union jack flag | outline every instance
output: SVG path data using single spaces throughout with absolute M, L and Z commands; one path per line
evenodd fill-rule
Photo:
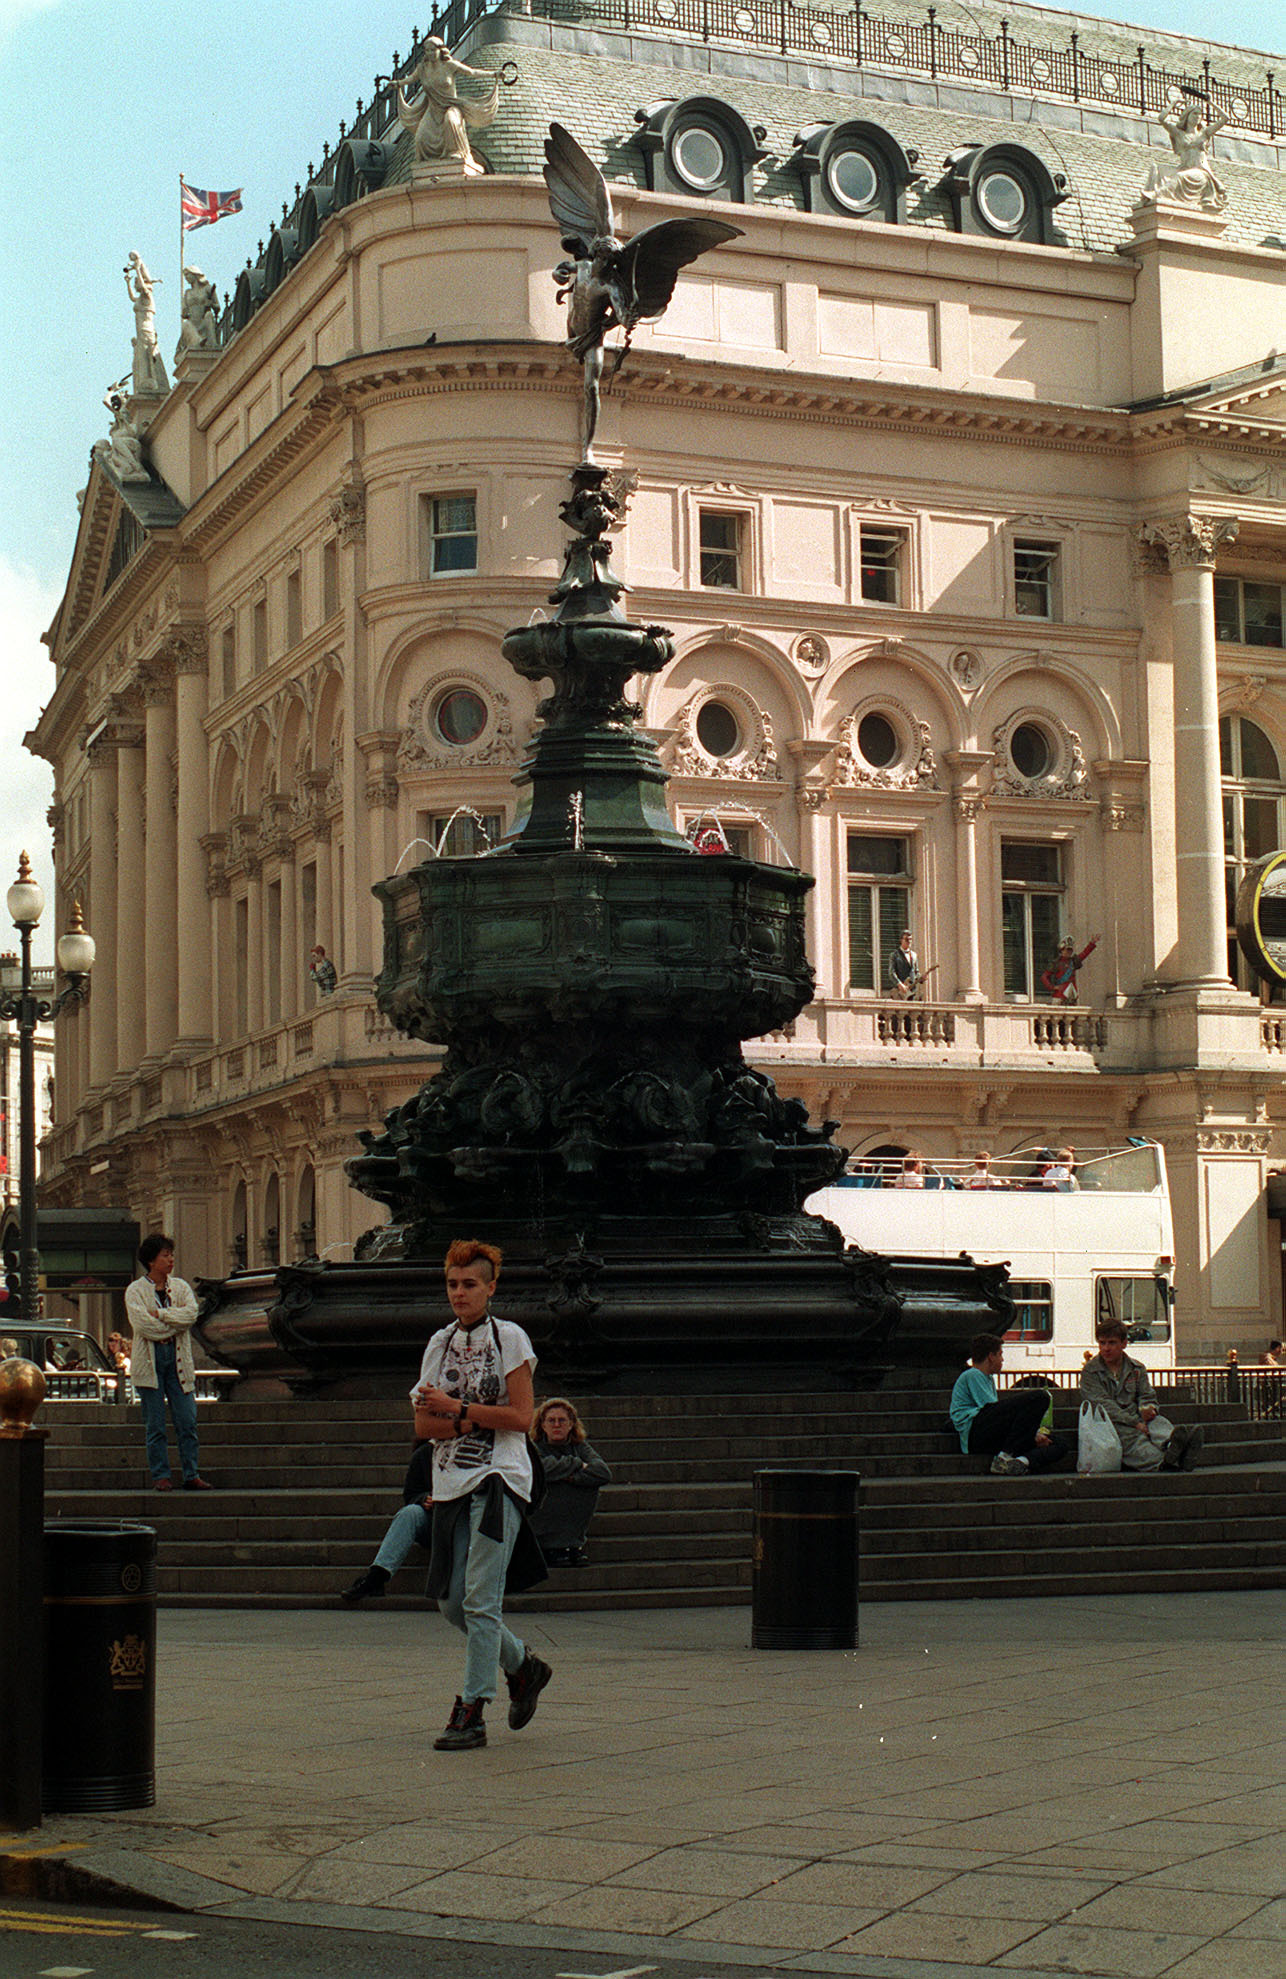
M 184 232 L 215 222 L 224 217 L 242 211 L 242 188 L 222 192 L 193 188 L 180 178 L 182 226 Z

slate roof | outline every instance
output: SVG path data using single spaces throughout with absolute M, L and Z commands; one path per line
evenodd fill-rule
M 753 171 L 754 202 L 802 209 L 801 180 L 791 164 L 795 134 L 816 123 L 863 117 L 883 126 L 905 147 L 918 151 L 925 183 L 908 188 L 906 224 L 950 230 L 950 208 L 934 189 L 947 153 L 961 146 L 1005 140 L 1021 143 L 1068 180 L 1071 195 L 1054 211 L 1054 242 L 1108 254 L 1132 238 L 1127 218 L 1144 180 L 1150 153 L 1141 143 L 1055 126 L 1047 104 L 1032 105 L 1033 121 L 1017 124 L 1007 118 L 724 75 L 691 74 L 595 54 L 506 45 L 485 51 L 482 63 L 512 55 L 520 69 L 518 85 L 503 92 L 498 121 L 476 139 L 476 147 L 496 172 L 539 176 L 548 124 L 555 116 L 573 131 L 612 182 L 644 186 L 643 156 L 636 139 L 635 110 L 652 101 L 701 93 L 724 100 L 752 125 L 763 125 L 768 156 Z M 1222 158 L 1217 168 L 1229 191 L 1226 240 L 1286 245 L 1286 174 Z

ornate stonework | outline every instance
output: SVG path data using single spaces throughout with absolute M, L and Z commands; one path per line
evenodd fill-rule
M 518 753 L 509 698 L 484 677 L 455 669 L 438 674 L 426 682 L 409 706 L 407 722 L 397 742 L 397 767 L 406 774 L 515 762 Z M 488 707 L 489 719 L 475 742 L 456 746 L 442 740 L 432 725 L 431 710 L 440 696 L 455 686 L 474 690 Z
M 363 481 L 354 480 L 344 483 L 328 504 L 330 518 L 336 529 L 340 544 L 344 546 L 365 542 L 366 514 L 366 490 Z
M 981 656 L 971 649 L 963 648 L 952 654 L 948 663 L 951 675 L 964 690 L 971 691 L 978 686 L 982 678 L 984 669 Z
M 1024 709 L 1014 713 L 994 731 L 991 745 L 995 754 L 994 787 L 998 791 L 1022 797 L 1049 799 L 1077 799 L 1085 796 L 1089 774 L 1079 735 L 1055 716 Z M 1013 762 L 1010 752 L 1012 737 L 1018 728 L 1030 722 L 1055 738 L 1055 760 L 1047 771 L 1035 777 L 1024 777 Z
M 908 707 L 884 695 L 859 706 L 841 725 L 839 746 L 836 751 L 834 783 L 845 786 L 898 790 L 927 790 L 940 788 L 936 758 L 931 744 L 929 724 L 916 716 Z M 904 746 L 900 760 L 893 765 L 881 768 L 870 766 L 862 756 L 858 739 L 861 722 L 871 713 L 890 714 Z
M 1159 567 L 1173 571 L 1192 568 L 1213 569 L 1220 547 L 1235 540 L 1240 526 L 1237 518 L 1202 516 L 1190 513 L 1143 523 L 1136 533 L 1139 544 L 1157 551 L 1165 561 Z
M 797 637 L 792 648 L 792 656 L 801 670 L 813 674 L 823 672 L 830 662 L 830 650 L 828 642 L 818 633 L 808 632 Z
M 777 781 L 782 776 L 770 717 L 745 691 L 721 683 L 713 694 L 703 688 L 693 695 L 681 710 L 676 725 L 672 765 L 675 775 L 705 778 Z M 743 740 L 741 747 L 728 757 L 712 757 L 699 742 L 696 723 L 702 706 L 713 698 L 733 705 L 742 715 Z

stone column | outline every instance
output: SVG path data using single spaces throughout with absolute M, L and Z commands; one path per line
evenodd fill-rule
M 834 752 L 833 743 L 791 742 L 788 746 L 798 766 L 795 796 L 799 819 L 799 856 L 801 867 L 813 875 L 815 883 L 805 902 L 805 937 L 807 954 L 815 972 L 817 999 L 842 997 L 847 991 L 847 957 L 841 962 L 835 953 L 835 870 L 827 839 L 834 833 L 833 815 L 825 811 L 831 792 L 823 777 L 823 767 Z
M 986 1000 L 981 981 L 981 962 L 978 875 L 977 823 L 985 806 L 985 795 L 979 781 L 994 759 L 989 752 L 950 751 L 945 758 L 953 773 L 953 807 L 956 825 L 957 891 L 957 995 L 965 1002 L 980 1003 Z
M 117 750 L 117 842 L 116 879 L 119 906 L 116 923 L 113 994 L 117 1005 L 117 1069 L 134 1072 L 145 1053 L 145 958 L 146 922 L 145 903 L 144 788 L 145 761 L 141 733 Z
M 283 1023 L 288 1023 L 299 1014 L 301 989 L 298 918 L 294 853 L 292 846 L 283 852 L 280 871 L 281 903 L 281 952 L 280 957 L 281 1015 Z
M 117 750 L 112 742 L 102 737 L 89 747 L 90 787 L 91 890 L 86 921 L 100 943 L 114 955 L 118 910 L 116 825 L 117 780 Z M 117 1068 L 116 985 L 103 980 L 101 970 L 91 981 L 89 1010 L 90 1020 L 89 1084 L 99 1091 L 114 1077 Z
M 264 912 L 262 867 L 256 859 L 248 868 L 247 899 L 247 1030 L 252 1037 L 262 1030 L 264 1023 L 265 997 L 263 932 Z
M 138 927 L 145 932 L 146 1010 L 146 1053 L 154 1063 L 165 1056 L 175 1041 L 177 1022 L 177 949 L 180 937 L 177 885 L 176 830 L 174 787 L 175 714 L 173 680 L 168 670 L 154 675 L 143 687 L 146 707 L 146 828 L 145 897 L 138 905 Z
M 1143 524 L 1139 540 L 1166 562 L 1170 576 L 1176 806 L 1175 832 L 1178 936 L 1169 977 L 1176 988 L 1228 987 L 1224 885 L 1224 857 L 1218 723 L 1217 655 L 1213 599 L 1213 573 L 1219 545 L 1236 537 L 1237 520 L 1186 515 Z
M 203 840 L 209 829 L 208 746 L 203 724 L 208 704 L 208 650 L 205 626 L 184 627 L 171 647 L 175 670 L 177 767 L 176 880 L 179 923 L 176 929 L 178 1038 L 188 1050 L 208 1045 L 214 1034 L 213 976 L 209 960 L 214 943 L 214 917 L 206 907 L 207 858 Z

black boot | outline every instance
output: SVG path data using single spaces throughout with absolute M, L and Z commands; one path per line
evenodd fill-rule
M 373 1564 L 346 1589 L 341 1591 L 340 1599 L 353 1606 L 368 1597 L 383 1597 L 388 1583 L 391 1577 L 385 1569 Z
M 484 1701 L 479 1699 L 467 1704 L 457 1695 L 445 1731 L 434 1742 L 434 1749 L 447 1751 L 486 1746 L 487 1738 L 483 1717 Z
M 511 1729 L 518 1730 L 526 1726 L 534 1715 L 541 1690 L 547 1685 L 553 1674 L 550 1666 L 527 1650 L 518 1670 L 506 1678 L 511 1702 L 508 1715 L 508 1724 Z

